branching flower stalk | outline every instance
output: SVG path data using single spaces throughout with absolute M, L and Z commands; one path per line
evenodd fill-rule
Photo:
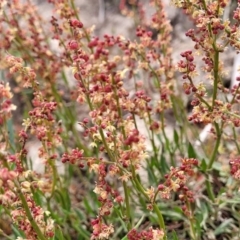
M 238 185 L 240 177 L 239 142 L 238 130 L 240 123 L 238 106 L 240 102 L 240 85 L 236 84 L 230 90 L 224 87 L 225 65 L 223 57 L 229 45 L 239 52 L 240 1 L 232 14 L 233 21 L 222 19 L 228 0 L 172 0 L 174 4 L 182 9 L 189 16 L 194 26 L 185 33 L 194 43 L 194 48 L 181 53 L 182 60 L 174 67 L 172 57 L 172 28 L 161 0 L 139 1 L 121 1 L 120 12 L 137 24 L 134 38 L 108 34 L 98 37 L 93 27 L 87 28 L 80 16 L 78 6 L 74 0 L 48 1 L 53 11 L 49 22 L 38 13 L 38 8 L 29 0 L 25 2 L 17 1 L 0 1 L 0 54 L 2 72 L 0 83 L 0 215 L 6 218 L 9 226 L 14 223 L 15 230 L 5 228 L 0 220 L 2 235 L 12 238 L 33 240 L 40 239 L 87 239 L 96 240 L 113 239 L 143 240 L 192 239 L 197 240 L 208 237 L 209 231 L 219 238 L 235 239 L 234 232 L 238 227 L 239 217 L 237 213 Z M 28 157 L 33 141 L 42 145 L 37 151 L 41 159 L 40 168 L 33 171 Z M 199 132 L 199 126 L 212 124 L 208 141 L 196 146 L 192 143 L 200 138 L 191 133 Z M 190 96 L 192 109 L 187 121 L 187 111 L 184 105 L 184 93 Z M 177 70 L 181 71 L 183 80 L 182 89 L 178 88 Z M 66 166 L 62 173 L 58 167 L 61 160 Z M 17 108 L 18 117 L 12 117 L 12 112 Z M 202 64 L 200 69 L 197 55 L 201 56 Z M 175 119 L 172 127 L 168 117 Z M 71 67 L 72 73 L 68 76 L 67 72 Z M 165 127 L 174 128 L 172 132 Z M 70 84 L 71 76 L 75 81 Z M 142 127 L 141 122 L 145 124 L 146 129 Z M 17 94 L 17 101 L 12 97 Z M 217 188 L 224 189 L 217 193 Z M 23 238 L 18 232 L 23 232 Z
M 219 105 L 224 105 L 220 99 L 220 90 L 224 95 L 226 91 L 221 87 L 222 83 L 220 80 L 224 74 L 222 64 L 220 61 L 220 52 L 223 52 L 228 44 L 235 46 L 235 42 L 228 40 L 232 38 L 229 29 L 231 28 L 235 29 L 236 25 L 230 26 L 230 22 L 221 20 L 224 9 L 226 6 L 226 1 L 213 1 L 207 2 L 203 0 L 198 6 L 195 2 L 186 1 L 181 3 L 174 1 L 177 5 L 186 9 L 187 13 L 190 14 L 195 22 L 200 34 L 194 34 L 194 29 L 191 29 L 185 34 L 189 37 L 196 43 L 195 48 L 196 50 L 201 49 L 204 55 L 203 60 L 206 65 L 205 69 L 206 73 L 210 73 L 213 83 L 212 96 L 206 100 L 206 92 L 203 85 L 195 86 L 192 79 L 196 74 L 195 65 L 193 62 L 194 58 L 191 51 L 186 52 L 182 54 L 182 57 L 186 58 L 187 64 L 180 62 L 179 67 L 180 71 L 184 73 L 183 79 L 189 79 L 191 84 L 184 83 L 185 92 L 188 94 L 192 91 L 195 95 L 196 99 L 194 105 L 193 115 L 188 120 L 196 122 L 212 123 L 215 128 L 216 142 L 206 169 L 206 174 L 208 174 L 217 158 L 218 151 L 221 141 L 223 129 L 230 121 L 229 117 L 225 117 L 226 114 L 219 109 Z M 212 187 L 209 181 L 209 175 L 206 178 L 206 185 L 209 196 L 213 202 L 215 198 Z M 212 103 L 211 108 L 207 111 L 200 105 L 204 102 L 209 109 L 209 105 L 206 103 L 211 99 Z M 226 104 L 227 108 L 231 108 L 231 105 Z M 233 35 L 235 35 L 235 30 L 233 30 Z

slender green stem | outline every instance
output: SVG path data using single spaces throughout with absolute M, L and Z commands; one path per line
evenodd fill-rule
M 126 213 L 128 220 L 128 225 L 127 223 L 128 230 L 130 230 L 132 226 L 131 214 L 130 205 L 129 199 L 129 195 L 126 182 L 123 181 L 123 185 L 125 198 L 126 208 Z
M 211 107 L 206 100 L 199 95 L 196 96 L 202 101 L 200 102 L 202 102 L 209 108 L 207 109 L 211 109 Z
M 232 128 L 234 139 L 234 141 L 238 151 L 238 154 L 240 154 L 240 148 L 238 142 L 236 131 L 236 130 L 233 126 Z
M 151 139 L 150 139 L 151 141 L 154 153 L 154 156 L 157 161 L 158 158 L 158 152 L 155 142 L 154 136 L 154 132 L 151 128 Z M 149 111 L 147 111 L 148 119 L 150 127 L 152 124 L 152 119 Z M 146 109 L 147 107 L 147 102 L 146 104 Z
M 32 226 L 36 232 L 39 239 L 42 240 L 47 240 L 47 238 L 45 238 L 42 232 L 37 224 L 34 219 L 29 208 L 26 200 L 25 197 L 22 192 L 19 186 L 18 188 L 17 186 L 18 190 L 19 196 L 23 205 L 24 209 L 26 213 L 26 215 Z
M 155 212 L 156 212 L 158 218 L 158 222 L 161 229 L 163 229 L 166 234 L 166 230 L 166 229 L 163 217 L 161 212 L 156 203 L 153 203 L 153 207 Z M 132 169 L 133 177 L 132 175 L 133 180 L 135 183 L 137 187 L 137 188 L 140 192 L 142 194 L 146 197 L 145 198 L 149 199 L 149 198 L 145 190 L 138 180 L 136 175 L 135 170 L 133 167 Z M 166 235 L 164 236 L 164 240 L 167 240 Z
M 217 50 L 214 55 L 214 70 L 213 68 L 214 74 L 214 84 L 213 89 L 212 104 L 212 110 L 214 107 L 216 98 L 217 98 L 218 82 L 218 69 L 219 65 L 218 67 L 219 63 L 219 53 Z
M 129 195 L 126 182 L 123 181 L 124 195 L 125 195 L 126 211 L 127 217 L 129 222 L 128 223 L 128 229 L 131 229 L 132 225 L 132 221 L 131 216 L 132 218 L 131 212 L 129 199 Z M 119 98 L 117 92 L 116 86 L 114 82 L 114 77 L 112 77 L 113 88 L 117 105 L 117 109 L 118 113 L 120 119 L 123 119 L 122 115 L 121 106 L 120 108 Z M 125 131 L 124 126 L 121 126 L 121 130 L 124 138 L 126 138 L 126 134 Z
M 235 117 L 240 119 L 240 115 L 234 113 L 228 112 L 230 111 L 225 111 L 226 114 L 231 115 Z
M 148 200 L 148 195 L 147 195 L 145 190 L 138 180 L 136 174 L 135 170 L 132 166 L 132 174 L 134 175 L 132 175 L 134 183 L 135 183 L 138 190 L 141 194 L 143 194 Z
M 161 117 L 162 131 L 165 142 L 165 145 L 170 156 L 170 161 L 172 166 L 175 166 L 175 161 L 174 163 L 173 155 L 174 155 L 170 146 L 169 140 L 165 131 L 165 128 L 164 123 L 165 125 L 164 115 L 165 114 L 161 113 Z
M 190 221 L 190 229 L 193 239 L 193 240 L 197 240 L 196 233 L 195 231 L 193 218 L 191 218 Z
M 215 198 L 215 195 L 213 191 L 211 183 L 208 176 L 205 178 L 207 178 L 206 181 L 206 188 L 208 195 L 212 202 L 214 202 Z
M 195 228 L 194 218 L 192 208 L 190 203 L 187 198 L 186 196 L 185 199 L 187 208 L 190 213 L 189 219 L 190 225 L 190 232 L 192 236 L 192 238 L 193 240 L 197 240 L 198 238 L 197 239 L 197 234 Z
M 214 123 L 216 131 L 217 138 L 213 152 L 208 165 L 208 169 L 211 169 L 214 162 L 216 158 L 217 154 L 221 139 L 222 131 L 217 123 Z
M 41 230 L 35 221 L 28 206 L 26 199 L 24 195 L 21 190 L 21 189 L 17 180 L 15 180 L 14 182 L 14 186 L 15 185 L 21 201 L 27 217 L 31 225 L 37 234 L 38 235 L 38 239 L 43 240 L 47 240 L 47 238 L 45 238 Z M 10 167 L 5 157 L 0 155 L 1 159 L 2 158 L 4 166 L 8 167 L 6 168 L 9 169 L 10 169 Z M 23 145 L 22 150 L 25 144 L 24 142 Z M 21 159 L 21 156 L 20 157 Z
M 217 154 L 221 139 L 222 131 L 222 125 L 220 129 L 219 125 L 216 123 L 214 123 L 215 125 L 216 132 L 217 138 L 214 149 L 213 150 L 212 155 L 209 162 L 206 172 L 208 175 L 208 170 L 210 170 L 211 169 L 214 162 L 216 158 Z M 206 184 L 207 192 L 209 197 L 213 202 L 215 199 L 215 197 L 211 183 L 209 179 L 209 177 L 207 174 L 206 179 Z
M 160 210 L 159 209 L 158 207 L 154 202 L 153 207 L 158 217 L 159 224 L 160 228 L 164 230 L 165 232 L 166 228 L 165 230 L 165 225 L 163 217 Z
M 211 110 L 211 107 L 209 103 L 202 97 L 198 94 L 196 92 L 196 95 L 201 101 L 202 102 L 206 105 L 209 110 Z M 191 77 L 189 76 L 188 75 L 188 79 L 192 85 L 193 86 L 195 87 L 194 83 Z

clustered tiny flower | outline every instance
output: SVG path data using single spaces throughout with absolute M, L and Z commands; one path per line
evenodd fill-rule
M 180 167 L 171 167 L 170 169 L 170 173 L 166 174 L 165 176 L 165 180 L 164 184 L 159 184 L 158 189 L 159 194 L 162 199 L 169 199 L 171 195 L 171 191 L 177 193 L 180 200 L 183 204 L 182 208 L 184 212 L 188 217 L 189 213 L 189 212 L 187 208 L 187 203 L 191 203 L 195 201 L 194 198 L 194 194 L 189 188 L 187 185 L 187 181 L 195 174 L 194 167 L 198 166 L 198 162 L 196 159 L 192 158 L 184 158 Z

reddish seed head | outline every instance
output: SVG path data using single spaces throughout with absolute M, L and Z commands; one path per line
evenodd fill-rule
M 193 92 L 197 92 L 197 88 L 194 86 L 193 85 L 192 90 Z
M 71 27 L 78 28 L 82 28 L 83 26 L 82 22 L 78 21 L 80 20 L 75 19 L 71 19 L 69 22 Z
M 90 121 L 89 120 L 88 118 L 84 118 L 83 121 L 84 124 L 86 124 Z
M 187 58 L 188 61 L 192 62 L 194 59 L 195 58 L 191 55 L 188 55 Z
M 158 185 L 158 190 L 160 191 L 164 190 L 165 186 L 163 184 L 159 184 L 161 185 Z
M 123 198 L 121 196 L 117 196 L 115 199 L 116 202 L 119 203 L 123 202 Z
M 77 50 L 79 46 L 77 42 L 78 41 L 73 40 L 69 42 L 68 45 L 69 49 L 72 50 Z

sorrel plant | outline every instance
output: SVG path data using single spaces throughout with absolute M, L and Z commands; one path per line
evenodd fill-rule
M 239 126 L 240 76 L 230 90 L 223 85 L 226 71 L 222 57 L 229 48 L 237 54 L 240 49 L 240 4 L 226 0 L 173 0 L 172 2 L 184 12 L 192 22 L 193 28 L 185 32 L 189 42 L 193 42 L 193 48 L 181 53 L 182 60 L 177 64 L 173 63 L 172 28 L 161 0 L 152 0 L 148 2 L 155 11 L 149 20 L 146 16 L 141 1 L 120 1 L 120 9 L 126 18 L 134 18 L 136 25 L 136 34 L 132 40 L 124 36 L 113 36 L 107 33 L 102 37 L 95 36 L 94 28 L 87 28 L 81 20 L 81 11 L 73 0 L 48 0 L 53 15 L 50 20 L 44 19 L 36 6 L 30 1 L 8 1 L 0 0 L 0 19 L 1 72 L 0 91 L 0 234 L 5 239 L 120 239 L 124 240 L 225 239 L 240 239 L 239 189 L 240 165 Z M 29 153 L 34 141 L 40 143 L 38 151 L 39 158 L 29 159 Z M 200 140 L 201 127 L 210 126 L 208 137 L 204 142 Z M 191 114 L 186 109 L 186 95 L 191 99 Z M 226 12 L 235 4 L 235 9 L 226 17 Z M 59 163 L 64 163 L 64 171 L 59 170 Z

